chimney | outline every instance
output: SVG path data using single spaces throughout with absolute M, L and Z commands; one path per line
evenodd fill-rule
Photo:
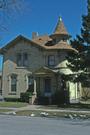
M 38 33 L 36 32 L 32 32 L 32 39 L 34 39 L 38 37 Z

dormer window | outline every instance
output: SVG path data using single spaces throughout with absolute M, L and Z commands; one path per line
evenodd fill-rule
M 65 42 L 66 40 L 66 38 L 61 39 Z
M 54 45 L 53 41 L 49 41 L 44 45 L 47 46 L 53 46 Z

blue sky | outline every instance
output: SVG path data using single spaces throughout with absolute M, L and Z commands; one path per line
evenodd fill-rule
M 50 34 L 53 32 L 57 22 L 59 16 L 62 16 L 63 21 L 68 31 L 73 38 L 78 34 L 80 33 L 81 22 L 82 18 L 81 16 L 84 14 L 86 14 L 87 8 L 87 0 L 25 0 L 27 9 L 28 10 L 24 9 L 23 13 L 18 14 L 16 13 L 11 15 L 11 17 L 6 19 L 6 21 L 4 17 L 4 24 L 8 30 L 1 33 L 0 42 L 0 47 L 4 46 L 7 43 L 17 36 L 21 34 L 27 37 L 31 38 L 32 32 L 37 32 L 41 35 L 46 33 Z M 0 60 L 0 69 L 2 65 L 2 60 Z

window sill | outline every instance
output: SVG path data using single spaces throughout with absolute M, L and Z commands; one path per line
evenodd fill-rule
M 30 67 L 16 67 L 16 69 L 25 69 Z
M 56 66 L 54 65 L 48 65 L 49 68 L 54 68 Z
M 16 92 L 12 92 L 10 93 L 8 94 L 10 95 L 17 95 Z

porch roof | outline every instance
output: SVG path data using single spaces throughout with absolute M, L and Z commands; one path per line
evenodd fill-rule
M 55 70 L 53 70 L 47 67 L 41 67 L 33 73 L 36 75 L 42 75 L 55 74 L 59 71 Z

